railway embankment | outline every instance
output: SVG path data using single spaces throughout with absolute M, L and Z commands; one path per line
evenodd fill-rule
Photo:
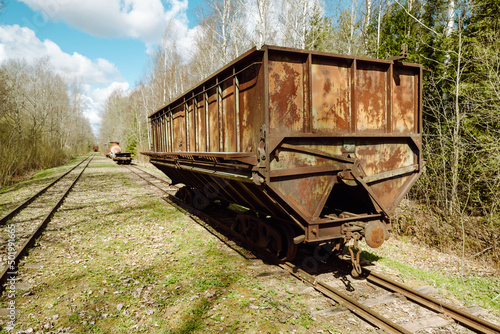
M 20 263 L 13 296 L 4 292 L 0 298 L 0 324 L 3 332 L 51 333 L 233 333 L 237 332 L 250 333 L 374 333 L 373 327 L 278 267 L 267 263 L 206 226 L 199 224 L 183 211 L 165 200 L 163 194 L 121 166 L 101 156 L 96 156 L 52 220 L 27 257 Z M 372 263 L 369 269 L 381 271 L 416 288 L 433 287 L 433 293 L 458 307 L 482 306 L 476 311 L 491 321 L 497 321 L 500 313 L 500 297 L 493 300 L 500 287 L 498 275 L 484 264 L 465 261 L 464 270 L 458 270 L 458 258 L 422 249 L 393 238 L 377 253 L 365 253 Z M 348 273 L 340 278 L 325 271 L 320 276 L 331 281 L 337 279 L 338 285 L 356 298 L 374 303 L 373 288 L 351 278 Z M 395 315 L 407 322 L 417 322 L 419 315 L 400 301 L 391 302 L 389 294 L 377 297 L 389 307 L 382 312 Z M 10 207 L 33 186 L 41 187 L 44 177 L 0 193 L 3 211 Z M 443 323 L 435 332 L 456 329 L 453 323 Z M 48 184 L 52 174 L 62 173 L 65 166 L 46 174 Z M 426 325 L 414 329 L 433 333 L 433 326 Z M 10 320 L 11 304 L 15 312 L 14 321 Z

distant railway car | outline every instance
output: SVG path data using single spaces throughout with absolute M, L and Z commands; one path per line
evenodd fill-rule
M 130 164 L 132 160 L 131 153 L 127 152 L 122 152 L 122 150 L 119 144 L 119 142 L 110 142 L 109 145 L 109 153 L 107 154 L 111 159 L 119 164 Z
M 119 144 L 119 142 L 110 142 L 109 145 L 109 154 L 110 158 L 115 159 L 113 158 L 117 155 L 116 154 L 121 152 L 121 148 Z
M 369 246 L 377 248 L 388 238 L 394 211 L 424 169 L 422 153 L 422 66 L 394 60 L 381 60 L 268 46 L 247 52 L 171 102 L 149 116 L 152 133 L 151 151 L 143 152 L 155 166 L 176 182 L 186 185 L 178 194 L 187 202 L 201 203 L 217 199 L 246 207 L 251 211 L 237 216 L 232 228 L 244 238 L 289 259 L 293 257 L 298 243 L 326 244 L 335 249 L 342 249 L 344 244 L 357 248 L 357 242 L 364 238 Z M 353 265 L 359 273 L 359 257 L 353 256 Z
M 93 150 L 94 152 L 98 152 L 99 150 L 99 146 L 93 146 Z

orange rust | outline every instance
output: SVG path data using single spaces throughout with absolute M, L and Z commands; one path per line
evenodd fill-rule
M 281 130 L 296 132 L 303 132 L 305 129 L 303 85 L 303 69 L 301 64 L 280 62 L 276 61 L 269 61 L 269 86 L 270 120 L 270 129 Z

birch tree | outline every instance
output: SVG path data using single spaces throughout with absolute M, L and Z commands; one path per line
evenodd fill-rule
M 237 0 L 206 0 L 207 4 L 210 9 L 210 19 L 204 21 L 205 26 L 209 28 L 213 34 L 215 44 L 217 48 L 221 62 L 224 64 L 228 62 L 237 55 L 236 46 L 238 41 L 234 38 L 235 32 L 238 28 L 237 23 L 241 16 L 241 6 L 238 6 Z M 206 25 L 210 23 L 211 27 Z
M 252 45 L 254 45 L 259 49 L 265 44 L 277 44 L 276 33 L 273 23 L 277 23 L 277 14 L 273 8 L 277 6 L 278 0 L 239 0 L 239 4 L 244 8 L 245 14 L 249 19 L 247 25 L 249 21 L 255 29 L 249 32 L 251 36 Z
M 314 12 L 316 12 L 320 6 L 317 0 L 290 0 L 288 1 L 283 1 L 282 3 L 280 19 L 283 38 L 282 45 L 290 47 L 304 49 L 306 45 L 306 41 L 309 25 Z

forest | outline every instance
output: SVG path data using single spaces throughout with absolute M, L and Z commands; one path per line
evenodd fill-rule
M 70 158 L 88 152 L 95 142 L 89 122 L 83 115 L 81 89 L 77 83 L 69 84 L 59 75 L 55 71 L 47 58 L 41 58 L 35 64 L 30 64 L 23 60 L 10 60 L 3 63 L 0 67 L 0 157 L 0 188 L 25 179 L 34 172 L 63 164 Z
M 266 44 L 385 59 L 399 54 L 403 43 L 408 46 L 408 61 L 423 64 L 426 69 L 424 85 L 424 151 L 427 162 L 425 174 L 413 189 L 394 223 L 397 233 L 428 246 L 470 257 L 481 257 L 500 267 L 500 99 L 500 0 L 329 0 L 205 0 L 200 16 L 200 27 L 189 55 L 183 54 L 175 43 L 171 32 L 167 29 L 162 46 L 158 47 L 150 59 L 141 82 L 130 92 L 115 91 L 107 101 L 99 138 L 104 143 L 110 138 L 119 138 L 128 150 L 136 153 L 148 149 L 149 126 L 147 116 L 248 49 Z

